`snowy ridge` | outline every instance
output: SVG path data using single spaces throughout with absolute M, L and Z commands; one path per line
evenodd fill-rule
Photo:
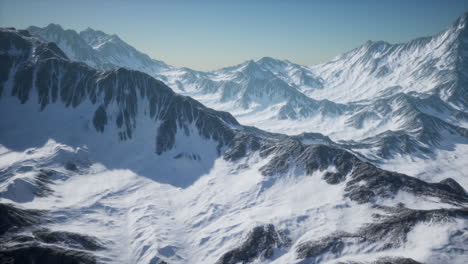
M 403 159 L 417 167 L 423 167 L 431 161 L 442 164 L 447 151 L 453 150 L 452 154 L 455 159 L 466 155 L 465 148 L 468 143 L 466 130 L 467 126 L 467 59 L 468 41 L 467 20 L 468 14 L 465 14 L 445 30 L 435 36 L 422 38 L 401 44 L 391 44 L 381 41 L 374 42 L 370 41 L 358 48 L 337 57 L 330 62 L 309 67 L 300 66 L 295 67 L 289 62 L 266 58 L 219 70 L 200 77 L 209 80 L 201 82 L 194 78 L 186 79 L 182 76 L 164 79 L 171 87 L 199 100 L 206 105 L 232 113 L 241 123 L 251 125 L 274 132 L 285 133 L 293 135 L 304 132 L 322 133 L 335 141 L 341 141 L 345 144 L 351 143 L 350 148 L 359 152 L 383 166 L 385 162 L 393 162 Z M 245 104 L 229 104 L 226 99 L 239 97 L 225 96 L 210 96 L 219 81 L 236 80 L 236 74 L 247 66 L 257 68 L 245 73 L 248 78 L 268 80 L 275 84 L 276 77 L 295 89 L 290 89 L 285 85 L 281 85 L 281 89 L 269 89 L 260 81 L 253 84 L 256 90 L 267 91 L 271 90 L 273 95 L 267 97 L 247 109 Z M 308 74 L 318 81 L 319 85 L 301 86 L 293 80 L 291 68 Z M 244 90 L 245 84 L 240 82 L 229 85 L 228 96 Z M 304 96 L 285 96 L 285 91 L 297 90 L 315 101 L 298 99 Z M 464 166 L 457 163 L 457 179 L 465 179 Z M 444 175 L 452 175 L 453 171 L 445 173 L 446 166 L 442 165 L 437 170 L 444 171 Z M 241 102 L 252 101 L 250 95 L 247 99 Z M 424 169 L 415 174 L 424 174 Z M 400 171 L 399 166 L 391 167 Z
M 40 34 L 42 38 L 48 40 L 57 44 L 67 55 L 70 59 L 84 62 L 93 67 L 103 67 L 107 63 L 99 57 L 96 51 L 85 42 L 75 31 L 71 30 L 65 30 L 59 25 L 55 24 L 51 24 L 44 28 L 41 28 L 33 26 L 29 27 L 28 30 L 31 34 L 36 35 Z
M 50 42 L 54 42 L 63 50 L 68 54 L 71 59 L 83 62 L 94 68 L 103 69 L 109 69 L 115 67 L 123 67 L 144 72 L 154 76 L 160 72 L 172 68 L 161 61 L 152 59 L 147 55 L 138 51 L 134 48 L 123 41 L 117 35 L 108 35 L 101 31 L 97 31 L 89 28 L 79 33 L 73 30 L 64 30 L 60 25 L 50 24 L 43 28 L 32 26 L 27 29 L 31 34 L 39 37 L 44 40 Z
M 306 117 L 320 113 L 326 115 L 330 112 L 341 111 L 339 105 L 333 107 L 333 102 L 313 100 L 299 92 L 322 88 L 322 80 L 315 76 L 308 68 L 286 61 L 281 61 L 266 57 L 255 62 L 251 61 L 235 66 L 212 72 L 199 72 L 185 68 L 179 69 L 169 66 L 162 62 L 150 58 L 124 42 L 117 35 L 110 35 L 89 28 L 79 33 L 72 30 L 63 30 L 59 25 L 51 24 L 45 28 L 31 27 L 27 28 L 31 33 L 47 41 L 56 42 L 58 46 L 70 54 L 70 58 L 101 69 L 109 69 L 114 65 L 144 72 L 156 77 L 162 80 L 177 91 L 196 98 L 203 103 L 211 103 L 196 95 L 212 95 L 214 102 L 221 104 L 224 110 L 233 110 L 239 107 L 249 110 L 250 114 L 255 114 L 260 109 L 269 108 L 275 118 L 284 119 Z M 77 46 L 70 46 L 76 39 L 80 39 Z M 90 61 L 88 57 L 96 57 L 98 61 Z
M 53 44 L 47 44 L 23 32 L 3 28 L 0 32 L 0 60 L 7 70 L 1 72 L 0 123 L 0 222 L 0 261 L 21 260 L 26 254 L 51 264 L 66 260 L 84 263 L 329 263 L 360 261 L 389 261 L 397 264 L 403 259 L 417 263 L 464 262 L 466 231 L 468 195 L 462 186 L 452 179 L 444 179 L 439 182 L 427 182 L 405 175 L 380 169 L 338 146 L 302 143 L 308 140 L 320 140 L 329 144 L 334 143 L 319 135 L 305 134 L 295 137 L 272 133 L 241 125 L 229 114 L 207 108 L 191 98 L 178 95 L 162 83 L 143 73 L 122 68 L 105 71 L 95 70 L 84 64 L 71 61 Z M 430 230 L 435 239 L 420 239 Z
M 367 100 L 383 94 L 390 88 L 392 93 L 399 92 L 407 93 L 412 91 L 438 93 L 445 99 L 449 99 L 454 92 L 452 85 L 462 77 L 460 72 L 466 71 L 466 65 L 462 65 L 466 58 L 466 39 L 468 35 L 467 24 L 468 13 L 466 13 L 453 24 L 449 28 L 433 37 L 427 37 L 400 44 L 391 44 L 381 41 L 374 42 L 370 41 L 358 48 L 337 57 L 328 63 L 317 65 L 311 67 L 313 72 L 324 79 L 326 89 L 316 91 L 309 96 L 319 99 L 325 98 L 338 102 L 347 102 L 363 100 Z
M 254 115 L 267 109 L 273 119 L 294 119 L 305 118 L 321 114 L 325 115 L 334 114 L 345 110 L 345 106 L 325 100 L 314 100 L 304 95 L 301 91 L 305 84 L 310 84 L 307 89 L 320 89 L 320 81 L 310 74 L 305 72 L 302 66 L 296 65 L 286 61 L 280 61 L 269 58 L 264 58 L 257 61 L 248 61 L 242 64 L 207 73 L 194 71 L 185 68 L 170 72 L 166 72 L 156 77 L 161 79 L 180 93 L 191 96 L 202 102 L 215 108 L 234 113 L 239 111 L 239 115 Z

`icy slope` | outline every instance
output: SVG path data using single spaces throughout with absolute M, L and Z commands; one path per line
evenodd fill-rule
M 379 169 L 341 148 L 324 145 L 305 145 L 301 141 L 315 136 L 290 137 L 239 125 L 231 115 L 207 108 L 192 99 L 175 94 L 167 86 L 143 73 L 122 69 L 99 71 L 69 60 L 55 45 L 44 43 L 26 33 L 13 30 L 1 30 L 0 35 L 0 60 L 7 70 L 1 72 L 0 123 L 0 224 L 0 260 L 33 263 L 23 256 L 32 256 L 35 261 L 53 263 L 68 260 L 83 263 L 236 263 L 324 263 L 379 260 L 397 263 L 403 259 L 427 263 L 463 263 L 466 250 L 468 194 L 453 178 L 431 183 L 401 174 Z M 434 236 L 432 240 L 420 239 L 429 229 Z

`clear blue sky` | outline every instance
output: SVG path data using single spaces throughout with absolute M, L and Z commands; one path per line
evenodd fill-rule
M 208 70 L 239 63 L 249 59 L 255 59 L 266 56 L 290 60 L 297 63 L 308 65 L 324 62 L 341 53 L 356 47 L 368 40 L 384 40 L 392 43 L 404 42 L 417 37 L 432 35 L 442 30 L 468 10 L 468 0 L 315 0 L 291 0 L 287 1 L 271 0 L 159 0 L 74 0 L 0 0 L 0 26 L 12 26 L 25 29 L 28 25 L 44 26 L 52 22 L 60 24 L 67 29 L 83 30 L 88 27 L 119 35 L 125 41 L 154 58 L 159 59 L 176 66 L 184 66 L 202 70 Z

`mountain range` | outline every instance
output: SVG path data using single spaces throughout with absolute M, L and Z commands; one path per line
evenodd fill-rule
M 363 156 L 383 168 L 405 172 L 410 164 L 412 174 L 424 178 L 437 171 L 441 178 L 452 177 L 467 184 L 464 172 L 467 165 L 458 158 L 468 155 L 468 118 L 467 103 L 468 41 L 467 14 L 464 14 L 445 30 L 432 37 L 421 38 L 402 44 L 391 44 L 381 41 L 369 41 L 362 46 L 338 56 L 328 63 L 311 66 L 304 66 L 268 57 L 209 72 L 202 72 L 184 68 L 177 68 L 152 59 L 120 40 L 117 36 L 90 29 L 78 33 L 72 30 L 65 30 L 54 23 L 44 28 L 28 27 L 31 33 L 47 41 L 57 43 L 63 51 L 72 50 L 66 43 L 82 43 L 83 58 L 91 57 L 100 58 L 101 63 L 99 69 L 108 69 L 109 65 L 142 71 L 162 81 L 177 93 L 189 96 L 212 108 L 230 113 L 243 124 L 255 126 L 268 131 L 293 135 L 312 132 L 323 134 L 341 146 Z M 107 57 L 106 49 L 132 52 L 113 52 L 114 59 Z M 70 52 L 69 57 L 74 58 L 81 50 Z M 76 59 L 91 66 L 97 66 L 82 59 Z M 110 47 L 103 50 L 103 43 Z
M 466 13 L 446 30 L 433 37 L 422 38 L 403 44 L 369 42 L 324 64 L 304 66 L 268 57 L 209 72 L 174 67 L 153 59 L 124 42 L 117 36 L 88 28 L 78 33 L 55 24 L 42 28 L 32 26 L 25 30 L 6 28 L 0 30 L 0 222 L 0 262 L 21 263 L 393 263 L 465 263 L 468 250 L 468 200 L 465 156 L 468 152 L 468 85 L 467 80 L 468 34 Z

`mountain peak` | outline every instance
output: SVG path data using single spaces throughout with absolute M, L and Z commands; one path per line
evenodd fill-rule
M 243 65 L 243 67 L 241 67 L 241 71 L 244 72 L 254 72 L 261 71 L 261 69 L 257 63 L 253 60 L 247 60 Z
M 363 45 L 366 47 L 371 47 L 375 48 L 380 47 L 384 47 L 390 45 L 391 45 L 391 44 L 385 41 L 380 40 L 376 41 L 369 40 Z
M 102 31 L 93 29 L 94 28 L 88 27 L 86 29 L 80 32 L 80 34 L 84 33 L 85 34 L 93 34 L 106 35 L 107 37 L 107 34 Z
M 465 11 L 461 17 L 459 18 L 461 19 L 466 23 L 468 19 L 468 11 Z
M 112 34 L 109 39 L 113 41 L 125 43 L 127 45 L 118 35 L 114 34 Z
M 468 18 L 468 11 L 466 12 L 458 18 L 454 24 L 456 27 L 457 28 L 467 28 Z
M 63 31 L 64 30 L 61 25 L 53 23 L 51 23 L 44 28 L 46 29 L 55 30 L 59 30 Z
M 267 56 L 263 57 L 261 59 L 257 60 L 257 63 L 274 63 L 282 61 L 277 59 Z
M 27 28 L 33 35 L 42 35 L 38 32 L 42 32 L 44 34 L 52 34 L 52 35 L 64 37 L 69 38 L 76 40 L 76 38 L 79 38 L 79 35 L 75 30 L 71 29 L 64 29 L 60 24 L 51 23 L 46 26 L 47 27 L 40 28 L 42 27 L 31 26 Z M 56 42 L 57 40 L 53 39 L 55 40 L 47 40 L 50 41 Z
M 99 30 L 94 30 L 93 28 L 89 27 L 88 27 L 84 30 L 82 31 L 87 32 L 95 32 Z
M 104 32 L 99 30 L 95 30 L 89 27 L 86 28 L 86 29 L 78 33 L 82 36 L 86 36 L 101 37 L 109 37 L 109 35 L 105 33 Z
M 108 42 L 109 41 L 113 41 L 119 38 L 115 35 L 109 35 L 99 30 L 95 30 L 89 27 L 79 33 L 80 36 L 86 43 L 94 48 L 96 48 Z

